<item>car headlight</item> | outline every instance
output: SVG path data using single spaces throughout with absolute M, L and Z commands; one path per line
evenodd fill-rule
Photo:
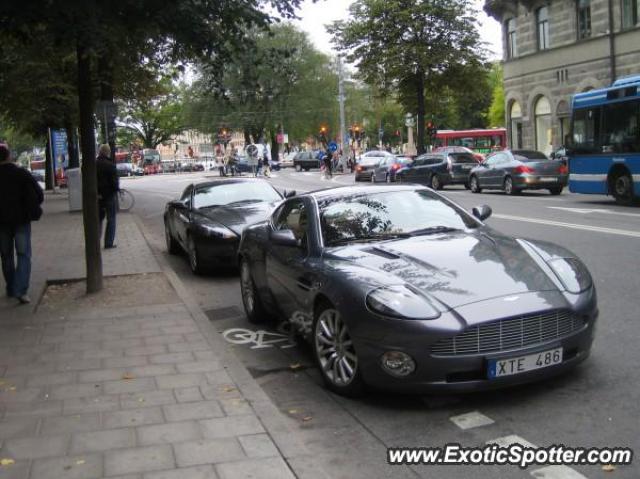
M 221 225 L 206 224 L 202 224 L 201 227 L 204 232 L 209 236 L 218 237 L 216 238 L 228 239 L 235 238 L 238 236 L 234 232 L 227 228 Z
M 395 286 L 382 287 L 369 292 L 366 298 L 366 305 L 371 311 L 384 316 L 405 319 L 427 320 L 439 318 L 440 313 L 425 296 L 406 286 L 399 285 Z
M 592 279 L 590 274 L 585 265 L 579 260 L 575 258 L 559 258 L 548 261 L 548 264 L 561 282 L 568 292 L 576 294 L 584 291 L 588 289 L 592 286 Z

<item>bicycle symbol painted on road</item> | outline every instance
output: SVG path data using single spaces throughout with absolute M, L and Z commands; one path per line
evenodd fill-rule
M 276 346 L 282 349 L 294 347 L 296 345 L 290 342 L 290 336 L 263 330 L 254 331 L 242 328 L 231 328 L 223 332 L 223 336 L 226 341 L 233 344 L 244 345 L 251 344 L 250 349 L 256 349 L 271 348 Z

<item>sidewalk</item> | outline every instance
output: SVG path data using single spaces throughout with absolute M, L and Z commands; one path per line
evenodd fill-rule
M 131 214 L 118 215 L 117 249 L 103 251 L 104 270 L 106 285 L 149 284 L 167 285 L 149 292 L 137 291 L 117 297 L 129 303 L 115 307 L 108 301 L 100 303 L 103 296 L 77 298 L 59 310 L 52 301 L 66 290 L 60 285 L 41 296 L 47 282 L 84 277 L 84 247 L 81 215 L 68 213 L 66 195 L 47 195 L 42 221 L 33 224 L 32 306 L 20 306 L 6 298 L 0 299 L 0 479 L 91 478 L 111 477 L 123 479 L 264 478 L 322 477 L 278 411 L 236 358 L 231 354 L 172 271 L 163 271 Z

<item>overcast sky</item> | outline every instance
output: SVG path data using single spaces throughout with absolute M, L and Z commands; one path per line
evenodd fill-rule
M 332 53 L 330 38 L 323 26 L 334 20 L 345 19 L 348 15 L 348 8 L 353 0 L 318 0 L 315 4 L 310 0 L 305 0 L 298 14 L 301 20 L 296 22 L 304 31 L 308 32 L 316 47 L 327 53 Z M 502 57 L 501 30 L 499 23 L 486 15 L 482 9 L 484 0 L 471 0 L 479 11 L 480 32 L 482 40 L 488 43 L 488 48 L 492 51 L 491 59 L 498 59 Z

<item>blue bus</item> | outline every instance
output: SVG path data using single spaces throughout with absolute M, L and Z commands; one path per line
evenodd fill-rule
M 607 88 L 576 94 L 572 99 L 572 124 L 569 156 L 569 190 L 578 193 L 612 195 L 618 204 L 629 205 L 640 198 L 640 75 L 619 79 Z

